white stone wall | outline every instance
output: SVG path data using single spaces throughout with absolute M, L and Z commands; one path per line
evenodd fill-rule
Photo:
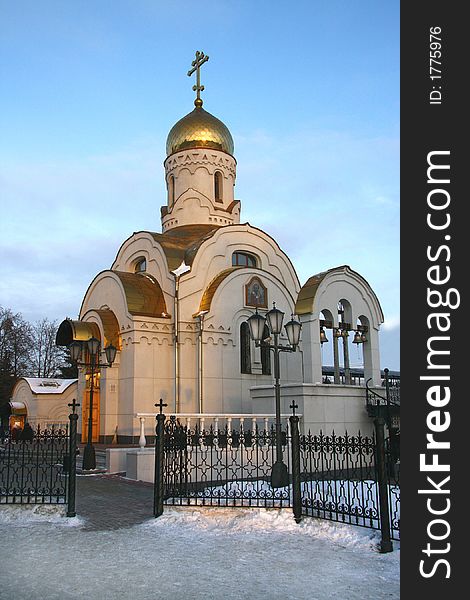
M 25 404 L 27 411 L 27 419 L 33 427 L 40 424 L 41 428 L 53 423 L 69 423 L 68 415 L 72 411 L 68 405 L 74 398 L 78 400 L 78 392 L 76 383 L 71 384 L 62 394 L 33 394 L 30 387 L 26 381 L 20 380 L 14 388 L 12 398 L 12 402 L 21 402 Z
M 174 203 L 167 197 L 167 207 L 168 211 L 162 218 L 162 228 L 164 232 L 173 228 L 189 224 L 212 224 L 227 225 L 239 222 L 240 214 L 239 201 L 236 206 L 231 206 L 234 201 L 234 189 L 236 174 L 236 162 L 233 157 L 221 151 L 210 149 L 192 149 L 170 155 L 164 162 L 167 190 L 170 176 L 174 178 Z M 214 176 L 217 171 L 222 174 L 222 201 L 216 201 L 214 191 Z
M 329 435 L 334 431 L 337 435 L 343 435 L 346 431 L 351 435 L 356 435 L 359 431 L 365 435 L 371 435 L 374 428 L 373 419 L 368 416 L 366 408 L 366 389 L 360 386 L 340 385 L 304 384 L 300 385 L 286 384 L 281 387 L 281 413 L 292 413 L 290 406 L 293 400 L 298 405 L 297 412 L 302 415 L 300 424 L 304 433 L 318 434 L 320 430 Z M 274 412 L 275 402 L 273 387 L 258 386 L 251 389 L 254 413 Z M 384 396 L 386 390 L 382 388 L 374 388 Z

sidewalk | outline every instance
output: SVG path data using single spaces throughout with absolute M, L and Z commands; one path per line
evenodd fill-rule
M 115 475 L 89 475 L 85 476 L 77 476 L 76 515 L 85 519 L 84 530 L 91 530 L 98 531 L 128 528 L 143 522 L 153 517 L 153 484 L 126 479 Z

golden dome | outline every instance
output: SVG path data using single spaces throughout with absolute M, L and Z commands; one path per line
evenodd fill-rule
M 199 105 L 195 102 L 196 108 L 191 112 L 181 119 L 173 126 L 168 135 L 166 147 L 167 156 L 181 150 L 192 148 L 210 148 L 222 151 L 232 155 L 234 151 L 234 145 L 232 137 L 227 127 L 218 119 L 206 111 Z

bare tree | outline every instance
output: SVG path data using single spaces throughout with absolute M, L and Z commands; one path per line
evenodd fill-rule
M 21 314 L 12 312 L 11 309 L 0 307 L 0 411 L 8 404 L 14 385 L 19 378 L 30 374 L 30 360 L 32 343 L 32 334 L 30 324 L 24 320 Z
M 55 345 L 55 341 L 58 325 L 57 321 L 50 321 L 47 317 L 33 324 L 32 329 L 31 376 L 48 378 L 60 376 L 62 367 L 66 361 L 65 349 Z

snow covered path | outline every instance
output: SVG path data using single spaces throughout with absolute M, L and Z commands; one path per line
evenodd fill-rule
M 394 553 L 381 555 L 374 549 L 379 537 L 376 531 L 305 518 L 300 525 L 295 524 L 290 510 L 171 508 L 161 517 L 123 528 L 92 530 L 83 518 L 66 519 L 59 507 L 14 507 L 2 505 L 0 511 L 0 597 L 15 600 L 82 600 L 220 600 L 243 599 L 374 600 L 399 598 L 399 544 L 394 542 Z

